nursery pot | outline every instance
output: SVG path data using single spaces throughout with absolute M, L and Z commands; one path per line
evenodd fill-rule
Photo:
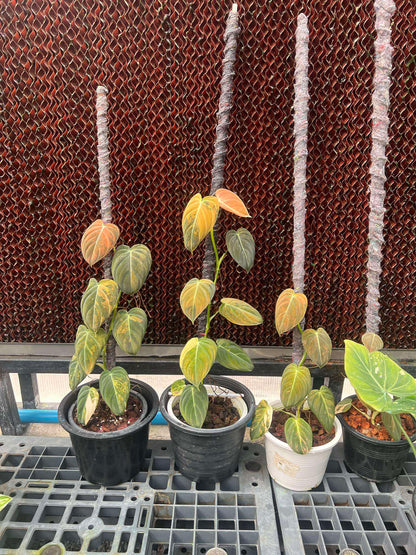
M 99 433 L 85 430 L 75 423 L 72 417 L 78 392 L 81 386 L 64 397 L 58 408 L 58 419 L 63 428 L 69 433 L 75 454 L 82 476 L 89 482 L 106 486 L 116 485 L 128 481 L 138 473 L 146 453 L 150 423 L 157 413 L 159 400 L 157 394 L 154 389 L 142 381 L 131 379 L 131 385 L 136 387 L 130 393 L 141 399 L 145 410 L 141 417 L 131 425 L 121 430 Z M 94 380 L 89 385 L 98 387 L 99 380 Z
M 343 426 L 344 455 L 345 463 L 358 475 L 370 481 L 379 482 L 386 482 L 391 481 L 398 477 L 407 458 L 410 448 L 407 440 L 391 441 L 385 441 L 374 438 L 368 437 L 355 429 L 346 422 L 343 414 L 336 415 Z M 416 433 L 411 438 L 412 442 L 416 441 Z M 350 396 L 351 400 L 356 400 L 357 396 Z
M 250 390 L 235 380 L 223 377 L 214 377 L 213 384 L 242 395 L 247 411 L 237 422 L 227 427 L 216 429 L 208 429 L 196 428 L 182 422 L 168 412 L 167 407 L 170 397 L 170 386 L 162 393 L 160 407 L 162 414 L 168 422 L 176 466 L 183 475 L 193 481 L 208 479 L 220 481 L 232 475 L 236 470 L 247 424 L 252 419 L 255 408 L 255 399 Z
M 335 419 L 334 423 L 335 429 L 335 436 L 331 441 L 324 445 L 314 447 L 306 454 L 299 454 L 293 451 L 287 443 L 277 438 L 268 431 L 265 435 L 265 444 L 267 464 L 268 470 L 272 478 L 280 485 L 286 488 L 296 491 L 307 491 L 319 485 L 323 479 L 329 458 L 333 449 L 340 439 L 342 434 L 342 428 L 339 422 Z

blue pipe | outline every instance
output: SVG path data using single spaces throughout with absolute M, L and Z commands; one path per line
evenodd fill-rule
M 58 423 L 57 410 L 24 409 L 19 409 L 18 412 L 19 412 L 20 420 L 24 423 Z M 156 415 L 152 422 L 153 425 L 167 425 L 166 421 L 159 411 Z

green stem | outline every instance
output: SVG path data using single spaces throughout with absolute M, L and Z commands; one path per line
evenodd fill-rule
M 298 365 L 301 366 L 302 366 L 306 359 L 307 355 L 306 351 L 304 351 L 303 355 Z
M 111 320 L 105 340 L 105 342 L 102 353 L 102 360 L 103 362 L 102 367 L 105 371 L 108 370 L 106 363 L 106 353 L 108 341 L 112 333 L 115 317 L 117 313 L 118 304 L 121 296 L 121 292 L 120 292 L 117 299 L 113 312 Z
M 303 334 L 303 330 L 300 324 L 300 323 L 297 324 L 298 330 L 299 330 L 301 335 Z
M 214 232 L 212 228 L 210 234 L 216 261 L 216 267 L 214 279 L 214 285 L 216 286 L 219 274 L 220 266 L 226 255 L 225 252 L 219 259 L 218 251 L 215 240 Z M 211 320 L 219 313 L 215 313 L 212 317 L 210 315 L 212 302 L 210 302 L 207 308 L 206 315 L 206 326 L 205 330 L 204 337 L 207 337 L 210 326 Z
M 364 412 L 359 409 L 354 405 L 354 409 L 356 410 L 368 420 L 371 420 L 371 416 L 370 416 Z
M 405 438 L 408 442 L 413 453 L 416 460 L 416 449 L 414 445 L 403 427 L 400 420 L 400 415 L 399 417 L 399 425 L 403 434 L 404 434 Z

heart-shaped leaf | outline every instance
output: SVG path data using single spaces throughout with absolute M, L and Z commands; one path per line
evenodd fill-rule
M 116 282 L 110 279 L 103 279 L 98 282 L 93 277 L 89 282 L 88 286 L 81 299 L 81 312 L 83 320 L 86 326 L 96 332 L 107 319 L 111 314 L 117 303 L 119 292 Z
M 229 190 L 224 188 L 220 188 L 215 192 L 215 196 L 216 196 L 219 202 L 220 207 L 225 210 L 241 217 L 250 217 L 250 216 L 242 200 L 236 194 Z
M 332 349 L 332 343 L 330 338 L 326 331 L 322 328 L 318 328 L 317 330 L 311 329 L 305 330 L 302 335 L 302 343 L 305 350 L 312 362 L 321 368 L 327 364 L 331 357 Z
M 99 380 L 99 388 L 104 401 L 115 415 L 120 415 L 125 411 L 130 391 L 130 381 L 127 373 L 121 366 L 117 366 L 108 371 L 103 371 Z
M 271 425 L 273 413 L 273 409 L 266 400 L 261 400 L 256 409 L 255 414 L 252 421 L 250 429 L 250 439 L 253 441 L 262 437 L 269 429 Z
M 85 426 L 89 421 L 96 409 L 99 401 L 99 393 L 97 389 L 84 385 L 80 390 L 78 394 L 77 401 L 77 418 L 80 424 Z
M 313 390 L 309 393 L 307 401 L 310 408 L 324 428 L 327 433 L 330 433 L 334 425 L 335 413 L 335 405 L 333 393 L 329 388 L 323 385 L 319 390 Z
M 363 344 L 368 350 L 369 352 L 380 351 L 383 347 L 384 346 L 383 341 L 377 334 L 368 332 L 364 334 L 363 335 L 361 339 L 361 340 Z
M 339 414 L 344 413 L 349 411 L 352 406 L 352 400 L 349 398 L 347 398 L 342 400 L 336 405 L 335 410 L 335 414 Z
M 202 337 L 204 338 L 191 338 L 185 345 L 180 356 L 180 367 L 186 379 L 193 384 L 198 387 L 204 378 L 209 372 L 215 361 L 217 350 L 217 346 L 215 342 L 208 338 Z
M 311 389 L 311 376 L 308 368 L 304 366 L 299 366 L 294 363 L 290 363 L 284 370 L 282 377 L 280 396 L 284 407 L 292 407 L 298 404 L 307 396 Z
M 187 282 L 182 291 L 180 297 L 180 303 L 183 313 L 193 322 L 207 307 L 211 301 L 215 293 L 215 286 L 214 282 L 208 279 L 201 279 L 193 278 Z
M 4 509 L 7 504 L 12 500 L 12 497 L 4 495 L 0 495 L 0 511 Z
M 219 308 L 219 313 L 230 322 L 238 325 L 247 326 L 252 326 L 262 324 L 263 318 L 257 310 L 249 304 L 243 301 L 233 298 L 223 298 L 221 301 L 221 305 Z
M 181 395 L 181 394 L 186 386 L 186 383 L 184 379 L 179 379 L 172 383 L 170 390 L 172 395 L 177 396 Z
M 143 309 L 139 308 L 133 308 L 129 311 L 123 310 L 118 311 L 114 320 L 112 333 L 119 347 L 128 354 L 135 355 L 139 352 L 147 326 L 147 316 Z
M 382 416 L 382 421 L 385 427 L 394 441 L 399 441 L 402 435 L 402 431 L 400 425 L 400 415 L 394 415 L 386 413 L 382 413 L 381 418 Z
M 95 332 L 83 325 L 80 325 L 77 331 L 75 343 L 75 355 L 82 371 L 87 375 L 91 373 L 99 356 L 105 344 L 106 334 L 104 330 L 100 328 L 97 332 Z
M 225 339 L 216 339 L 217 349 L 216 361 L 226 368 L 236 370 L 245 371 L 249 371 L 253 370 L 254 366 L 249 356 L 239 345 L 232 341 Z
M 199 387 L 189 384 L 182 391 L 180 399 L 180 411 L 184 419 L 189 425 L 197 428 L 201 428 L 206 417 L 209 402 L 209 398 L 206 389 L 202 383 Z
M 411 414 L 416 420 L 416 394 L 414 395 L 400 398 L 394 401 L 389 409 L 388 409 L 390 414 Z
M 92 266 L 97 262 L 105 257 L 114 247 L 119 237 L 119 230 L 116 225 L 109 223 L 105 223 L 100 219 L 98 219 L 89 226 L 82 236 L 81 245 L 82 254 L 87 263 Z
M 69 385 L 72 391 L 84 380 L 87 374 L 85 373 L 78 360 L 77 355 L 73 355 L 73 356 L 69 365 Z
M 313 437 L 311 427 L 307 422 L 300 418 L 290 417 L 286 422 L 284 427 L 285 437 L 288 444 L 292 449 L 294 451 L 299 454 L 305 454 L 309 452 L 312 447 Z
M 301 293 L 295 293 L 293 289 L 285 289 L 279 296 L 276 303 L 275 312 L 275 323 L 279 336 L 295 327 L 301 322 L 305 315 L 307 307 L 307 299 L 305 295 Z
M 182 219 L 182 228 L 185 248 L 193 252 L 195 249 L 211 230 L 214 226 L 218 215 L 219 207 L 219 203 L 217 198 L 213 196 L 209 196 L 202 198 L 198 192 L 189 201 L 184 211 Z
M 227 231 L 226 238 L 227 249 L 236 263 L 248 272 L 253 267 L 255 255 L 255 243 L 252 235 L 247 229 L 241 228 L 236 231 L 234 230 Z
M 141 289 L 150 271 L 152 263 L 151 253 L 148 247 L 142 244 L 137 244 L 130 248 L 126 245 L 122 245 L 117 248 L 114 254 L 112 262 L 112 274 L 114 279 L 122 292 L 129 294 L 134 294 Z

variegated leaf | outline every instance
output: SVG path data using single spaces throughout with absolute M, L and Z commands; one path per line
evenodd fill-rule
M 324 428 L 327 433 L 330 433 L 334 425 L 335 413 L 335 405 L 333 393 L 329 388 L 324 385 L 318 390 L 312 390 L 309 394 L 307 399 L 309 407 Z
M 236 370 L 245 371 L 249 371 L 253 370 L 254 366 L 248 354 L 237 344 L 231 340 L 223 339 L 216 339 L 217 349 L 216 361 L 226 368 Z
M 342 400 L 336 405 L 335 410 L 335 414 L 339 414 L 344 413 L 349 411 L 352 406 L 352 399 L 348 398 Z
M 258 325 L 263 323 L 263 319 L 260 313 L 252 306 L 244 301 L 233 298 L 222 298 L 219 313 L 225 318 L 232 323 L 243 326 L 251 326 Z
M 180 297 L 180 305 L 183 312 L 192 322 L 205 310 L 211 301 L 215 293 L 215 286 L 214 282 L 208 279 L 201 279 L 193 278 L 187 282 L 182 291 Z
M 191 383 L 198 387 L 204 378 L 209 372 L 215 361 L 217 350 L 217 346 L 215 342 L 208 338 L 202 337 L 204 338 L 191 338 L 185 345 L 180 356 L 180 367 L 186 379 Z
M 128 354 L 135 355 L 139 352 L 147 326 L 147 316 L 143 309 L 139 308 L 133 308 L 129 311 L 123 310 L 118 311 L 114 320 L 112 333 L 119 347 Z
M 311 427 L 307 422 L 300 418 L 290 417 L 286 422 L 284 427 L 285 437 L 288 444 L 292 449 L 294 451 L 299 454 L 305 454 L 309 452 L 312 447 L 313 437 Z
M 226 238 L 227 249 L 236 263 L 248 272 L 253 267 L 255 255 L 255 243 L 252 235 L 247 229 L 241 228 L 236 231 L 234 230 L 227 231 Z
M 72 391 L 84 380 L 87 375 L 84 371 L 80 364 L 78 360 L 77 355 L 73 355 L 73 356 L 69 365 L 69 385 Z
M 368 332 L 364 334 L 363 335 L 361 339 L 361 340 L 363 344 L 368 350 L 370 352 L 379 351 L 383 348 L 384 344 L 382 339 L 377 334 Z
M 99 383 L 100 391 L 104 401 L 115 415 L 120 415 L 125 411 L 130 391 L 130 381 L 127 373 L 121 366 L 117 366 L 108 371 L 103 371 L 100 376 Z
M 275 312 L 275 324 L 279 335 L 291 330 L 301 322 L 305 315 L 307 307 L 307 299 L 305 295 L 301 293 L 295 293 L 293 289 L 285 289 L 279 296 L 276 303 Z
M 330 338 L 326 331 L 322 328 L 318 328 L 317 330 L 311 329 L 305 330 L 302 335 L 302 343 L 305 350 L 312 362 L 321 368 L 327 364 L 331 357 L 332 351 L 332 343 Z
M 179 379 L 172 383 L 170 390 L 172 395 L 177 396 L 181 395 L 181 394 L 184 389 L 186 385 L 186 383 L 184 379 Z
M 294 363 L 290 363 L 284 370 L 282 377 L 281 386 L 280 397 L 284 407 L 292 407 L 298 404 L 307 396 L 311 389 L 312 382 L 310 373 L 308 368 L 304 366 L 299 366 Z
M 189 201 L 184 211 L 182 219 L 182 228 L 185 247 L 193 253 L 195 249 L 211 230 L 214 226 L 218 215 L 219 207 L 218 198 L 211 196 L 203 197 L 198 192 Z
M 91 373 L 99 356 L 105 344 L 106 335 L 105 331 L 101 328 L 96 332 L 81 324 L 78 328 L 75 343 L 75 355 L 81 368 L 87 375 Z
M 116 225 L 109 223 L 105 223 L 100 219 L 98 219 L 89 226 L 82 236 L 81 245 L 82 254 L 87 263 L 92 266 L 97 262 L 105 257 L 114 247 L 119 237 L 119 230 Z
M 141 289 L 150 271 L 152 263 L 151 253 L 148 247 L 142 244 L 137 244 L 130 248 L 126 245 L 122 245 L 117 248 L 114 254 L 112 262 L 112 275 L 121 291 L 127 294 L 134 294 Z
M 189 384 L 182 391 L 180 399 L 180 411 L 184 419 L 189 425 L 197 428 L 201 428 L 206 417 L 209 402 L 209 398 L 206 389 L 202 383 L 199 387 Z
M 91 417 L 95 411 L 97 407 L 99 400 L 99 393 L 97 389 L 84 385 L 80 390 L 78 394 L 77 401 L 77 417 L 80 424 L 84 426 L 87 425 Z
M 236 194 L 229 190 L 224 188 L 219 188 L 215 193 L 215 195 L 218 199 L 220 207 L 225 210 L 241 217 L 250 217 L 250 216 L 242 200 Z
M 261 400 L 256 409 L 255 414 L 252 421 L 250 429 L 250 439 L 253 441 L 258 439 L 262 437 L 269 429 L 271 425 L 273 413 L 273 409 L 266 400 Z
M 400 425 L 400 415 L 395 415 L 386 413 L 382 413 L 381 418 L 382 416 L 382 421 L 385 427 L 394 441 L 399 441 L 402 436 L 402 431 Z
M 98 282 L 93 277 L 89 282 L 88 286 L 81 299 L 81 312 L 83 320 L 86 326 L 96 332 L 112 313 L 117 303 L 119 292 L 116 282 L 110 279 L 103 279 Z
M 7 504 L 12 500 L 12 497 L 5 495 L 0 495 L 0 511 L 4 509 Z

